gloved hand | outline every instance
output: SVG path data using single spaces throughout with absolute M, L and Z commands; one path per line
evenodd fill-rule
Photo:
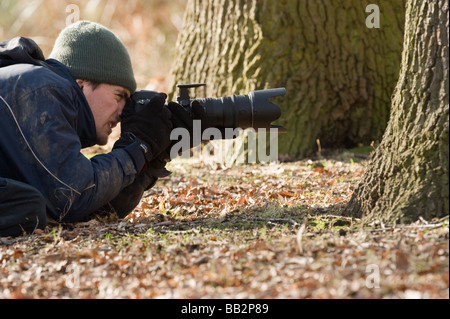
M 194 147 L 198 145 L 192 146 L 193 128 L 193 119 L 203 119 L 205 115 L 204 109 L 198 101 L 193 101 L 191 105 L 192 111 L 193 116 L 183 107 L 179 104 L 171 101 L 168 105 L 168 108 L 172 114 L 171 117 L 173 128 L 177 128 L 179 127 L 187 129 L 190 135 L 191 139 L 191 146 Z M 156 177 L 166 177 L 170 172 L 164 170 L 165 165 L 171 160 L 170 153 L 172 146 L 176 144 L 180 140 L 175 140 L 170 143 L 168 147 L 157 156 L 155 157 L 148 163 L 149 169 L 153 171 L 152 174 Z
M 165 102 L 167 95 L 163 93 L 159 93 L 153 96 L 149 102 L 138 103 L 131 99 L 126 104 L 121 116 L 121 130 L 122 132 L 121 137 L 115 144 L 115 148 L 131 144 L 134 137 L 144 144 L 144 151 L 147 164 L 149 164 L 160 156 L 171 145 L 170 136 L 173 127 L 171 119 L 171 113 L 167 107 L 165 107 Z
M 133 183 L 126 187 L 109 203 L 120 218 L 126 217 L 129 213 L 133 211 L 139 203 L 145 191 L 153 187 L 158 179 L 149 171 L 141 172 L 137 175 L 136 179 Z

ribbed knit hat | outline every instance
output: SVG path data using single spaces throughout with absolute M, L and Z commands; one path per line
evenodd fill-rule
M 136 83 L 133 72 L 130 58 L 127 50 L 121 40 L 105 27 L 97 23 L 86 21 L 79 21 L 69 26 L 62 30 L 56 41 L 50 57 L 57 60 L 65 65 L 69 70 L 74 78 L 88 80 L 101 83 L 106 83 L 121 86 L 130 90 L 133 95 L 136 89 Z

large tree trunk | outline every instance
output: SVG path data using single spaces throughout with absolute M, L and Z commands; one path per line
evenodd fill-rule
M 415 221 L 420 216 L 427 219 L 448 215 L 449 211 L 449 47 L 448 41 L 449 11 L 447 0 L 410 0 L 407 5 L 405 38 L 401 72 L 392 102 L 392 109 L 389 123 L 381 144 L 376 150 L 358 188 L 357 189 L 343 214 L 367 218 L 367 220 L 380 219 L 387 221 L 399 220 L 403 222 Z
M 391 95 L 396 83 L 400 66 L 404 21 L 405 0 L 377 0 L 380 10 L 380 29 L 371 29 L 366 26 L 366 2 L 358 0 L 255 0 L 251 1 L 233 0 L 206 1 L 202 0 L 189 0 L 185 18 L 185 25 L 178 39 L 177 56 L 173 70 L 176 83 L 205 82 L 208 86 L 206 92 L 197 92 L 212 97 L 226 96 L 233 94 L 247 94 L 250 90 L 280 87 L 287 87 L 287 95 L 277 100 L 283 113 L 279 124 L 285 125 L 290 132 L 280 137 L 280 152 L 296 156 L 309 155 L 317 150 L 316 140 L 320 139 L 322 147 L 352 146 L 380 139 L 385 129 L 388 120 Z

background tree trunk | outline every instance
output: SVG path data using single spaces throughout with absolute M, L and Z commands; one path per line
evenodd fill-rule
M 427 219 L 448 215 L 449 211 L 449 54 L 448 36 L 449 20 L 449 8 L 446 0 L 427 1 L 423 0 L 408 1 L 406 27 L 401 72 L 392 102 L 392 109 L 389 123 L 381 144 L 376 150 L 358 188 L 344 211 L 344 214 L 388 221 L 399 220 L 405 222 L 415 221 L 420 216 Z
M 316 140 L 320 139 L 322 147 L 328 148 L 345 146 L 352 147 L 360 143 L 367 144 L 381 138 L 388 120 L 391 95 L 396 83 L 400 66 L 404 20 L 405 0 L 377 0 L 381 14 L 379 30 L 366 28 L 366 2 L 358 0 L 255 0 L 251 1 L 233 0 L 206 1 L 202 0 L 189 0 L 186 11 L 184 28 L 180 34 L 177 46 L 177 57 L 173 70 L 176 83 L 204 82 L 208 84 L 206 92 L 198 92 L 198 96 L 220 97 L 235 94 L 247 94 L 250 90 L 280 87 L 286 87 L 287 95 L 276 100 L 284 112 L 279 123 L 288 127 L 290 133 L 280 136 L 280 152 L 296 157 L 309 155 L 317 150 Z

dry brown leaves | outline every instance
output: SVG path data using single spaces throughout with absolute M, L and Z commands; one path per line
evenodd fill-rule
M 56 227 L 46 232 L 20 238 L 2 238 L 0 249 L 0 298 L 322 298 L 449 298 L 448 260 L 449 256 L 448 218 L 426 222 L 421 220 L 411 225 L 364 225 L 358 220 L 338 216 L 339 208 L 348 201 L 363 170 L 363 165 L 330 160 L 321 162 L 308 161 L 273 165 L 253 165 L 226 169 L 176 161 L 170 167 L 174 174 L 149 191 L 136 210 L 124 221 L 93 221 L 73 226 Z
M 223 168 L 219 165 L 213 167 L 194 162 L 173 164 L 171 168 L 176 174 L 163 182 L 163 186 L 152 189 L 133 215 L 128 217 L 132 219 L 152 215 L 152 212 L 168 212 L 173 215 L 177 215 L 185 219 L 201 217 L 222 217 L 229 213 L 271 205 L 286 207 L 307 206 L 312 209 L 322 209 L 334 206 L 347 202 L 350 198 L 359 176 L 364 172 L 361 165 L 347 165 L 342 162 L 333 163 L 329 162 L 319 162 L 305 161 L 300 163 L 272 165 L 253 165 L 230 168 Z

